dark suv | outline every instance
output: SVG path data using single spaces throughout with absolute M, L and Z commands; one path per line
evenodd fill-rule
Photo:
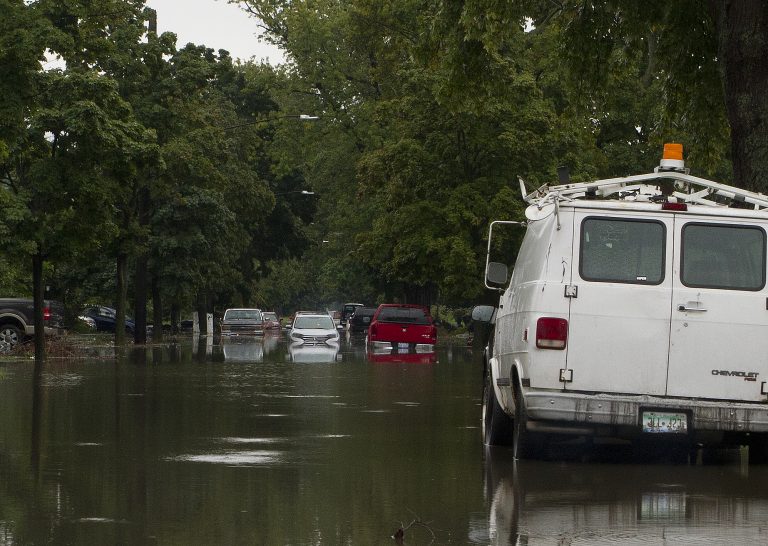
M 358 307 L 348 320 L 349 328 L 350 332 L 363 332 L 367 331 L 373 316 L 377 309 L 373 307 Z
M 364 305 L 360 303 L 345 303 L 341 310 L 340 320 L 339 324 L 342 328 L 346 328 L 349 317 L 353 315 L 357 308 L 364 307 Z

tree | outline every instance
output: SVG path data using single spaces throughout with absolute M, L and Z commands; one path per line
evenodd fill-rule
M 655 156 L 662 140 L 679 139 L 686 143 L 690 165 L 707 174 L 730 178 L 729 160 L 733 166 L 733 184 L 753 190 L 768 191 L 768 185 L 762 175 L 768 165 L 768 129 L 765 122 L 768 99 L 761 90 L 768 74 L 768 46 L 764 39 L 768 22 L 768 6 L 756 0 L 739 1 L 691 0 L 669 3 L 654 1 L 641 4 L 619 0 L 596 3 L 568 2 L 544 2 L 537 0 L 515 4 L 515 9 L 497 3 L 480 16 L 478 2 L 469 1 L 462 3 L 462 16 L 452 19 L 463 36 L 479 37 L 485 51 L 503 55 L 498 45 L 507 36 L 528 23 L 537 32 L 543 29 L 556 29 L 562 54 L 572 74 L 571 89 L 588 99 L 582 107 L 603 109 L 610 100 L 604 90 L 616 70 L 626 72 L 627 66 L 635 66 L 631 78 L 644 89 L 640 101 L 652 115 L 640 129 L 654 145 Z M 499 26 L 496 33 L 484 33 L 487 21 L 497 21 L 505 18 L 513 23 Z

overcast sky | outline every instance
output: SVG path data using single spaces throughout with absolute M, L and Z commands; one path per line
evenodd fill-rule
M 222 49 L 228 50 L 233 58 L 249 60 L 253 57 L 257 61 L 266 61 L 274 65 L 283 62 L 283 57 L 279 49 L 260 40 L 257 35 L 260 30 L 255 21 L 237 5 L 227 4 L 225 0 L 146 0 L 146 6 L 156 9 L 158 20 L 158 34 L 169 30 L 177 35 L 177 46 L 181 47 L 190 42 L 202 44 L 215 50 Z

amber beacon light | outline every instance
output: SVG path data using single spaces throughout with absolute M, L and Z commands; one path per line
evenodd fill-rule
M 685 167 L 683 156 L 683 145 L 679 143 L 665 143 L 663 153 L 662 159 L 660 163 L 660 170 L 665 170 L 684 171 Z

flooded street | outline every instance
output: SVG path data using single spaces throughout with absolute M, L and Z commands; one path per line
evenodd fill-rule
M 482 367 L 480 355 L 461 345 L 439 346 L 436 354 L 367 355 L 361 339 L 343 341 L 339 350 L 290 347 L 284 337 L 198 344 L 189 337 L 172 346 L 134 349 L 117 359 L 97 354 L 86 360 L 50 360 L 39 378 L 34 377 L 32 361 L 0 361 L 0 544 L 138 544 L 397 545 L 394 534 L 402 527 L 404 544 L 766 544 L 768 535 L 768 466 L 746 466 L 739 452 L 729 453 L 712 464 L 688 466 L 659 461 L 646 464 L 612 450 L 565 462 L 512 462 L 507 450 L 482 448 L 479 426 Z

